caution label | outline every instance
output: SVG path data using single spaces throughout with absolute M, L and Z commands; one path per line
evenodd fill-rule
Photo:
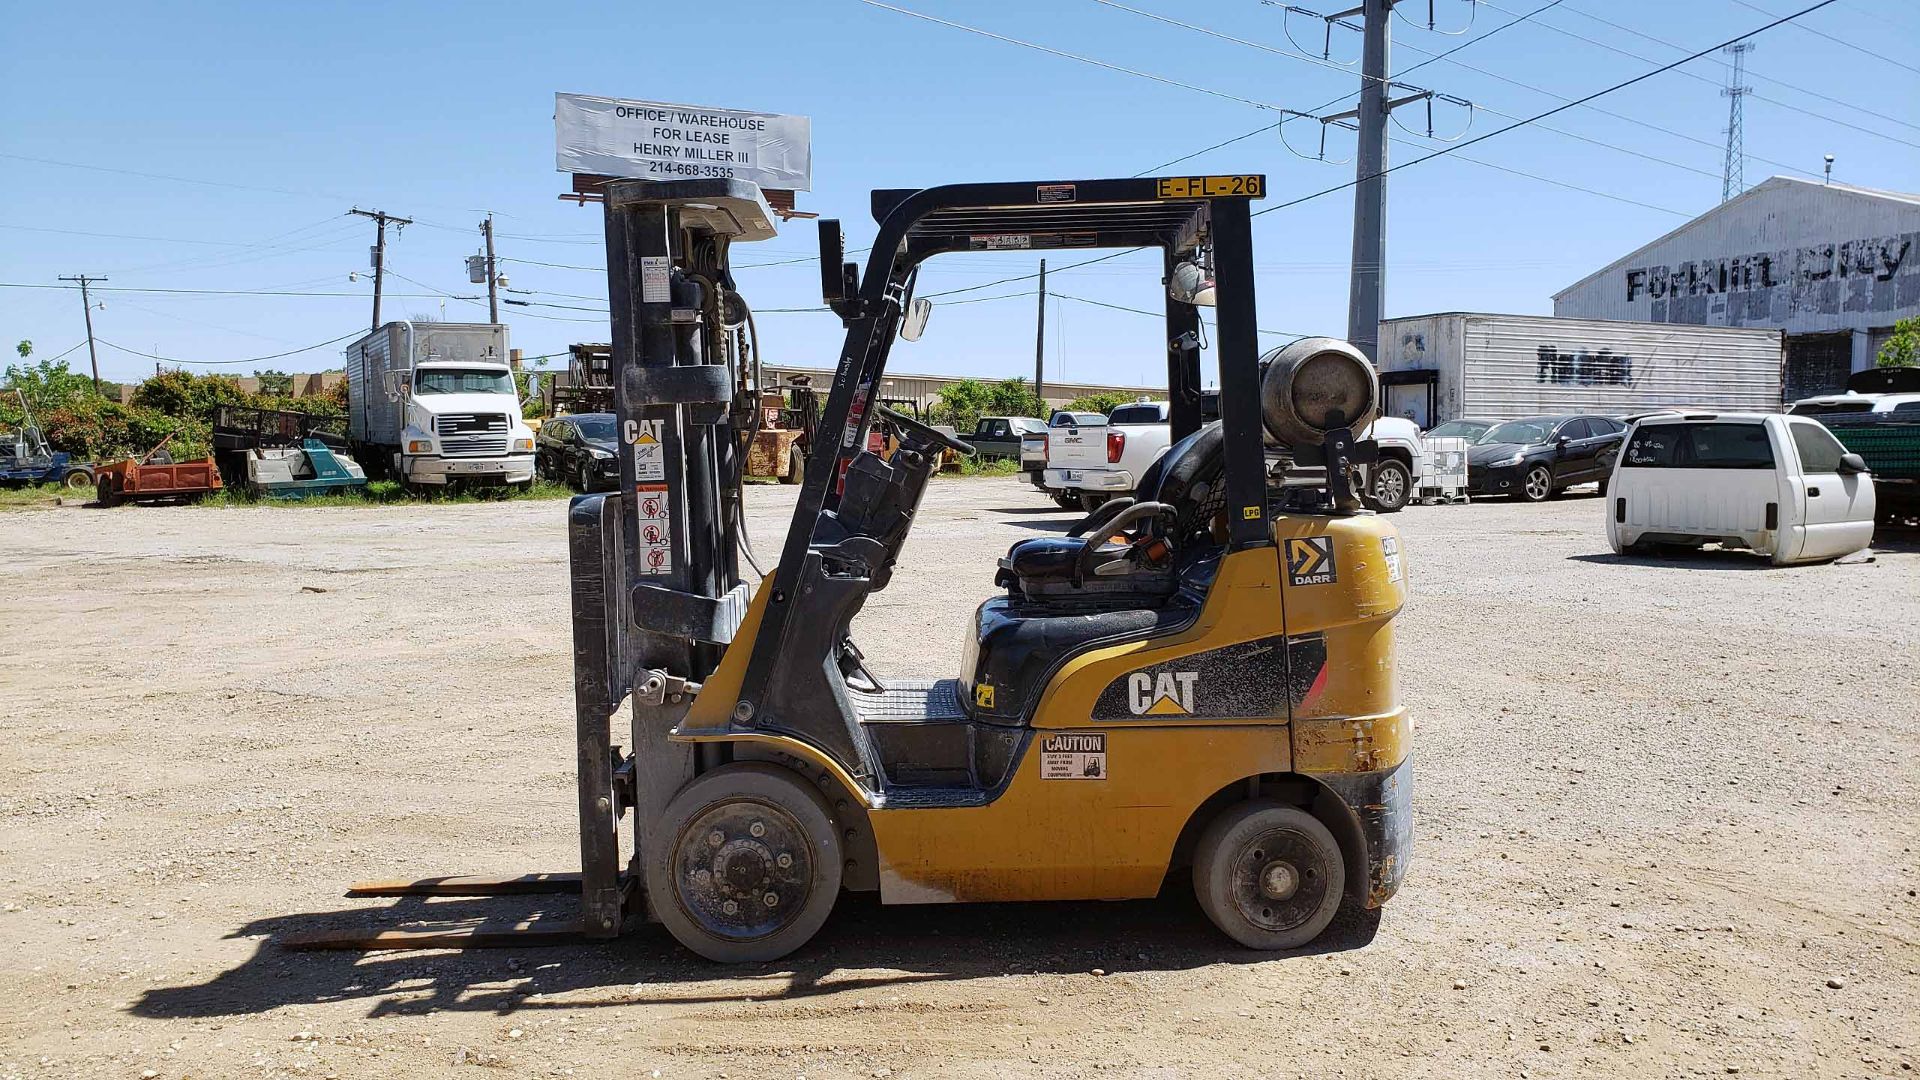
M 670 573 L 673 569 L 670 523 L 670 499 L 666 484 L 636 484 L 636 506 L 638 514 L 639 550 L 639 574 L 656 576 Z
M 1289 538 L 1286 543 L 1287 566 L 1290 585 L 1305 586 L 1331 584 L 1338 580 L 1331 537 Z
M 1039 185 L 1036 189 L 1036 202 L 1041 204 L 1070 203 L 1076 201 L 1076 185 L 1069 183 Z
M 1102 732 L 1071 732 L 1049 735 L 1044 738 L 1041 747 L 1041 780 L 1105 780 L 1107 776 L 1106 733 Z
M 1402 573 L 1400 550 L 1397 537 L 1391 536 L 1383 536 L 1381 540 L 1388 583 L 1397 583 L 1401 581 Z

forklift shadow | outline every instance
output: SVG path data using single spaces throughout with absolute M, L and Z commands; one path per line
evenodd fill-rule
M 458 901 L 407 899 L 387 909 L 352 909 L 269 918 L 247 924 L 229 936 L 261 939 L 247 960 L 198 984 L 150 988 L 132 1006 L 133 1015 L 155 1019 L 203 1018 L 267 1012 L 285 1006 L 367 1001 L 369 1017 L 455 1011 L 499 1013 L 661 1003 L 681 1005 L 795 999 L 1014 975 L 1167 972 L 1225 963 L 1283 963 L 1292 958 L 1364 948 L 1377 934 L 1380 913 L 1347 905 L 1320 939 L 1305 949 L 1276 954 L 1245 949 L 1224 938 L 1207 921 L 1188 888 L 1176 887 L 1149 901 L 953 905 L 940 907 L 881 906 L 873 896 L 844 896 L 821 933 L 800 951 L 778 962 L 729 968 L 706 962 L 683 949 L 658 926 L 644 925 L 613 941 L 451 951 L 289 952 L 277 943 L 292 934 L 363 927 L 376 915 L 381 924 L 501 922 L 527 917 L 535 908 L 505 911 L 499 897 Z

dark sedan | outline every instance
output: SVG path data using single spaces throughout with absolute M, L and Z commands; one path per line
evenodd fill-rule
M 1533 417 L 1503 423 L 1489 430 L 1468 452 L 1468 492 L 1472 495 L 1504 495 L 1527 501 L 1543 501 L 1574 485 L 1598 481 L 1603 495 L 1611 457 L 1624 437 L 1625 426 L 1610 417 L 1591 415 Z
M 618 483 L 617 432 L 615 415 L 611 413 L 581 413 L 550 418 L 541 427 L 536 440 L 536 469 L 540 476 L 564 482 L 582 493 L 616 488 Z

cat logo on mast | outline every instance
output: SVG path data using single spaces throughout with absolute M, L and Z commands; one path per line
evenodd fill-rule
M 1198 671 L 1165 671 L 1157 673 L 1138 671 L 1128 676 L 1128 706 L 1133 715 L 1157 715 L 1184 716 L 1194 711 L 1194 693 L 1198 678 Z

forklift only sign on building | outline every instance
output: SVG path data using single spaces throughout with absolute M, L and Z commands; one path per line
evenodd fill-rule
M 747 180 L 769 189 L 810 191 L 810 120 L 806 117 L 557 93 L 555 108 L 558 171 L 570 173 L 645 179 L 725 178 Z

